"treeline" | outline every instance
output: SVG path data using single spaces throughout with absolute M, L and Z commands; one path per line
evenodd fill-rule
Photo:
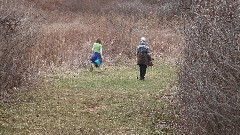
M 26 0 L 35 4 L 36 6 L 41 8 L 45 10 L 58 10 L 62 11 L 81 12 L 87 13 L 104 14 L 108 14 L 109 12 L 122 13 L 129 15 L 143 14 L 146 15 L 153 13 L 157 14 L 160 16 L 170 16 L 179 15 L 180 8 L 182 7 L 183 2 L 179 0 L 136 0 L 132 1 L 124 0 L 90 0 L 92 1 L 86 0 Z M 185 5 L 187 3 L 185 2 L 184 2 Z

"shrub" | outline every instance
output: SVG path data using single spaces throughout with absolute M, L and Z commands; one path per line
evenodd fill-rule
M 240 18 L 239 1 L 216 0 L 214 1 L 196 1 L 192 3 L 189 14 L 186 14 L 186 20 L 193 18 L 191 21 L 186 21 L 185 30 L 186 42 L 184 52 L 183 62 L 179 78 L 180 89 L 179 93 L 182 110 L 181 112 L 182 116 L 182 124 L 187 134 L 240 134 L 240 90 L 239 92 L 240 84 L 240 53 L 239 34 L 240 23 L 239 25 Z
M 33 45 L 34 37 L 34 31 L 31 24 L 31 13 L 32 15 L 31 9 L 27 10 L 23 1 L 7 0 L 1 0 L 0 3 L 1 4 L 0 9 L 0 64 L 0 93 L 0 99 L 3 99 L 6 93 L 10 92 L 9 89 L 20 86 L 27 79 L 29 68 L 28 61 L 24 58 L 27 51 L 29 47 Z

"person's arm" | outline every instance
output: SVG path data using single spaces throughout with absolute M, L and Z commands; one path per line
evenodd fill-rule
M 139 45 L 136 49 L 136 55 L 138 55 L 139 51 Z
M 151 57 L 153 57 L 151 52 L 149 48 L 148 46 L 147 53 L 150 59 L 150 61 L 155 59 Z
M 102 47 L 100 50 L 100 54 L 102 55 Z
M 147 49 L 147 53 L 150 54 L 150 50 L 148 46 Z
M 100 53 L 102 57 L 102 48 L 101 46 Z
M 92 47 L 92 51 L 94 52 L 94 44 Z

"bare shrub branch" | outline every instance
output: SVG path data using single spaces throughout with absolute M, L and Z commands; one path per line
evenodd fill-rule
M 0 90 L 1 88 L 0 99 L 6 98 L 5 97 L 8 92 L 5 90 L 11 89 L 15 87 L 21 86 L 26 79 L 29 74 L 27 73 L 30 67 L 24 57 L 29 47 L 33 46 L 34 37 L 36 32 L 32 28 L 31 19 L 32 13 L 29 6 L 29 10 L 27 9 L 25 4 L 23 1 L 7 0 L 1 0 L 0 15 L 0 31 L 1 29 L 0 36 L 0 77 L 1 75 L 0 82 Z
M 187 14 L 185 19 L 194 18 L 190 21 L 186 21 L 185 28 L 186 43 L 184 53 L 183 63 L 179 77 L 180 89 L 179 93 L 180 99 L 180 103 L 182 106 L 182 123 L 185 127 L 187 134 L 240 134 L 240 107 L 240 97 L 239 93 L 240 79 L 240 64 L 239 37 L 240 33 L 239 29 L 240 25 L 240 20 L 239 1 L 215 0 L 217 1 L 193 1 L 190 10 L 191 14 Z

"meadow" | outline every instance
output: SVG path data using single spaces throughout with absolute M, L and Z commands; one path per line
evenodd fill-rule
M 3 134 L 86 134 L 175 134 L 174 125 L 177 119 L 177 110 L 172 97 L 176 89 L 177 69 L 174 65 L 168 64 L 165 64 L 147 68 L 147 75 L 145 81 L 137 80 L 138 72 L 137 66 L 127 67 L 110 67 L 104 66 L 99 70 L 95 70 L 91 73 L 88 69 L 79 69 L 62 72 L 57 71 L 50 73 L 42 73 L 42 81 L 36 90 L 23 92 L 18 93 L 18 101 L 12 101 L 11 105 L 3 104 L 0 105 L 1 120 L 0 133 Z

